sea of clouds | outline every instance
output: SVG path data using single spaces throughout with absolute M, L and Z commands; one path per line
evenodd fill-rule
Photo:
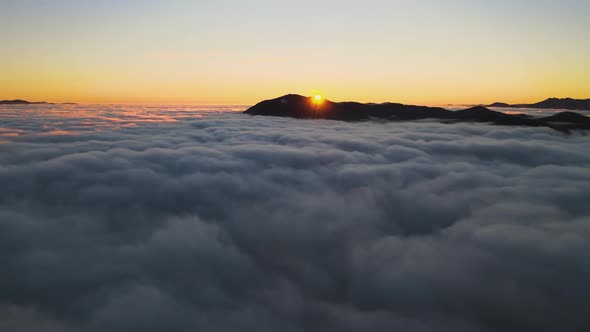
M 505 127 L 477 124 L 345 122 L 249 116 L 216 108 L 42 105 L 0 107 L 0 331 L 100 332 L 201 331 L 450 331 L 587 331 L 590 321 L 590 138 L 578 132 L 568 136 L 547 128 Z

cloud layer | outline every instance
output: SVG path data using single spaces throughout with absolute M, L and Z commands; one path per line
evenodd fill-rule
M 508 128 L 471 124 L 449 125 L 434 123 L 359 123 L 255 117 L 213 110 L 188 112 L 184 109 L 84 109 L 81 105 L 52 111 L 70 114 L 70 119 L 47 111 L 47 106 L 2 109 L 0 139 L 0 330 L 27 331 L 333 331 L 581 331 L 590 324 L 590 204 L 590 138 L 577 134 L 567 136 L 542 128 Z

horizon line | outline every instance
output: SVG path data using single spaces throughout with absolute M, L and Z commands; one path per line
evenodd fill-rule
M 288 95 L 299 95 L 305 97 L 312 97 L 296 93 L 288 93 L 276 97 L 264 99 L 251 103 L 223 103 L 201 102 L 119 102 L 115 101 L 101 102 L 85 102 L 57 101 L 43 100 L 39 101 L 31 100 L 24 98 L 6 98 L 0 99 L 0 101 L 24 101 L 33 104 L 65 104 L 88 105 L 131 105 L 174 106 L 252 106 L 262 101 L 276 99 Z M 499 99 L 489 103 L 409 103 L 402 103 L 400 104 L 412 105 L 435 106 L 487 106 L 496 103 L 504 103 Z M 590 100 L 590 98 L 555 97 L 554 97 L 548 97 L 541 100 L 530 102 L 506 103 L 510 105 L 515 105 L 532 104 L 551 99 L 563 99 L 586 100 Z M 369 101 L 367 102 L 360 102 L 366 104 L 398 103 L 400 102 L 391 101 L 375 102 Z M 343 100 L 337 101 L 327 98 L 325 99 L 332 102 L 357 102 L 353 100 Z

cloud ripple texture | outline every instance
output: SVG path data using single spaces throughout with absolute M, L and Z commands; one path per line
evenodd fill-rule
M 0 331 L 102 332 L 197 331 L 453 331 L 588 331 L 590 319 L 590 137 L 577 133 L 567 136 L 550 129 L 469 124 L 346 122 L 249 116 L 216 108 L 41 105 L 37 106 L 7 106 L 0 109 Z

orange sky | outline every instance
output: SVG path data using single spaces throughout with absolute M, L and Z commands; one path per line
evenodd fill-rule
M 289 93 L 309 94 L 318 89 L 328 98 L 337 101 L 350 100 L 379 102 L 388 101 L 418 104 L 513 102 L 534 102 L 550 97 L 590 98 L 590 47 L 587 38 L 590 24 L 583 14 L 590 6 L 576 2 L 523 1 L 490 3 L 455 0 L 442 4 L 438 1 L 425 0 L 410 4 L 405 1 L 368 1 L 362 5 L 328 1 L 319 4 L 304 0 L 289 6 L 261 0 L 247 3 L 235 1 L 199 4 L 185 1 L 106 1 L 100 4 L 59 0 L 26 7 L 26 1 L 10 3 L 0 16 L 0 39 L 6 47 L 0 54 L 0 100 L 17 98 L 38 101 L 97 103 L 247 104 Z

